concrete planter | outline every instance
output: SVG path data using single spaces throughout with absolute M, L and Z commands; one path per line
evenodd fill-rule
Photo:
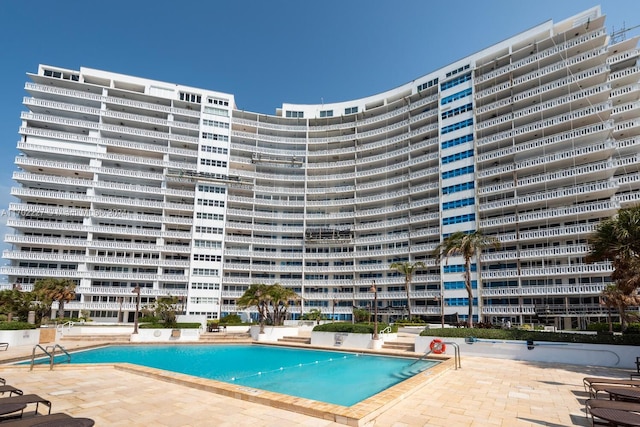
M 252 325 L 250 328 L 250 332 L 252 340 L 267 342 L 275 342 L 279 339 L 288 336 L 298 336 L 298 327 L 276 326 L 264 326 L 264 334 L 260 334 L 260 325 Z
M 131 334 L 130 342 L 193 342 L 199 340 L 200 333 L 200 329 L 139 329 L 137 334 Z
M 635 362 L 638 355 L 638 346 L 564 343 L 537 341 L 529 344 L 525 341 L 478 339 L 472 343 L 467 343 L 464 338 L 447 338 L 431 336 L 417 336 L 415 343 L 415 352 L 424 353 L 428 351 L 432 340 L 439 339 L 446 344 L 446 355 L 454 355 L 455 347 L 449 343 L 456 343 L 460 350 L 461 357 L 467 356 L 484 357 L 552 363 L 562 363 L 578 365 L 610 367 L 630 369 L 636 369 Z
M 40 336 L 40 329 L 27 329 L 23 330 L 0 330 L 0 342 L 9 344 L 9 347 L 18 346 L 34 346 L 39 344 Z
M 385 340 L 390 341 L 397 339 L 397 334 L 379 334 L 380 340 L 373 340 L 371 334 L 342 333 L 340 332 L 311 332 L 311 345 L 331 347 L 339 347 L 361 349 L 380 349 Z

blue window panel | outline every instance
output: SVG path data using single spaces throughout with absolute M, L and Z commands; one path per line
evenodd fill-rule
M 468 158 L 473 157 L 475 151 L 471 150 L 466 151 L 447 156 L 443 157 L 442 160 L 442 165 L 446 164 L 460 160 Z
M 474 182 L 466 182 L 468 183 L 464 183 L 451 186 L 445 187 L 442 188 L 442 193 L 445 194 L 449 194 L 474 188 Z
M 443 218 L 443 225 L 447 225 L 456 224 L 473 221 L 475 221 L 475 213 L 471 213 L 471 214 L 462 215 L 453 217 L 445 218 Z
M 445 273 L 462 273 L 466 270 L 464 270 L 464 265 L 448 265 L 444 266 L 443 271 Z M 470 265 L 470 270 L 473 272 L 477 271 L 477 267 L 475 263 Z
M 446 281 L 445 280 L 444 285 L 445 290 L 453 290 L 466 289 L 465 286 L 465 282 L 463 281 Z M 477 281 L 472 281 L 471 284 L 472 285 L 472 289 L 477 289 Z
M 452 209 L 467 206 L 474 205 L 476 199 L 472 198 L 466 198 L 468 199 L 464 199 L 448 202 L 443 203 L 442 208 L 444 210 Z
M 470 135 L 467 135 L 450 140 L 442 142 L 441 144 L 441 148 L 443 149 L 453 147 L 459 145 L 463 143 L 472 141 L 474 140 L 473 135 L 473 134 L 468 134 Z
M 471 117 L 470 119 L 464 120 L 441 128 L 441 134 L 444 134 L 452 132 L 469 126 L 473 126 L 473 120 Z
M 471 80 L 471 72 L 466 74 L 458 77 L 449 81 L 442 83 L 441 84 L 441 90 L 445 90 L 453 87 L 467 81 Z
M 472 103 L 468 103 L 468 104 L 463 105 L 444 112 L 441 114 L 441 118 L 444 119 L 456 116 L 465 112 L 472 111 L 473 107 Z
M 472 88 L 469 88 L 451 95 L 441 99 L 441 105 L 445 105 L 447 104 L 471 95 L 472 93 Z
M 475 172 L 474 171 L 474 167 L 475 166 L 472 165 L 457 169 L 456 169 L 442 173 L 442 179 L 452 178 L 455 177 L 471 173 Z

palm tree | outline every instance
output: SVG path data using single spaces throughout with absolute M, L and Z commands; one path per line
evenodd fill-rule
M 414 272 L 420 269 L 425 268 L 425 264 L 421 261 L 418 261 L 413 264 L 407 261 L 403 262 L 395 262 L 390 265 L 390 269 L 394 269 L 399 273 L 405 276 L 405 288 L 407 303 L 408 316 L 408 320 L 411 321 L 411 314 L 410 291 L 410 287 L 412 280 Z
M 265 319 L 269 316 L 268 308 L 270 301 L 269 290 L 269 286 L 265 284 L 252 284 L 237 301 L 238 306 L 240 309 L 244 309 L 255 306 L 258 310 L 260 329 L 260 334 L 264 334 L 264 327 Z
M 626 307 L 640 304 L 640 299 L 637 294 L 637 290 L 640 285 L 640 206 L 620 209 L 616 215 L 599 223 L 595 231 L 589 238 L 589 243 L 591 247 L 591 251 L 587 258 L 587 262 L 610 261 L 614 269 L 611 277 L 615 283 L 610 285 L 602 292 L 604 304 L 609 308 L 615 308 L 619 312 L 622 330 L 626 330 Z
M 640 281 L 640 270 L 638 266 L 640 262 L 640 205 L 635 207 L 620 209 L 616 215 L 599 223 L 594 233 L 590 236 L 589 241 L 591 252 L 587 258 L 587 262 L 610 261 L 614 269 L 612 279 L 627 292 L 635 289 Z
M 21 307 L 22 303 L 21 292 L 15 289 L 9 289 L 0 291 L 0 313 L 7 314 L 7 321 L 12 321 L 13 314 Z
M 500 248 L 500 242 L 496 237 L 484 235 L 479 229 L 475 231 L 468 233 L 460 231 L 454 232 L 447 237 L 434 249 L 433 254 L 438 263 L 444 255 L 447 260 L 451 256 L 462 256 L 464 260 L 464 272 L 463 274 L 465 286 L 468 294 L 469 303 L 468 326 L 473 328 L 473 290 L 471 280 L 471 259 L 475 257 L 479 259 L 480 252 L 488 247 Z
M 35 282 L 33 292 L 41 298 L 41 301 L 55 301 L 59 302 L 57 317 L 60 318 L 64 316 L 64 303 L 72 301 L 75 297 L 75 291 L 76 285 L 71 279 L 61 279 L 48 278 L 44 279 L 41 279 Z
M 640 304 L 640 297 L 635 290 L 631 294 L 627 294 L 615 284 L 609 284 L 601 293 L 601 298 L 602 304 L 608 308 L 610 313 L 611 309 L 615 309 L 619 314 L 622 331 L 626 330 L 628 324 L 627 319 L 626 309 L 631 306 L 636 306 Z M 609 331 L 612 332 L 612 328 L 611 315 L 608 316 L 609 322 Z
M 273 319 L 274 325 L 283 325 L 286 318 L 287 311 L 291 302 L 300 299 L 296 292 L 277 283 L 270 286 L 268 292 L 273 310 Z

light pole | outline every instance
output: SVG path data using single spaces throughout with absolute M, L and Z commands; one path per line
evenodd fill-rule
M 122 307 L 124 299 L 123 297 L 118 297 L 119 308 L 118 317 L 118 323 L 122 323 L 123 319 L 122 318 Z
M 444 295 L 442 287 L 441 289 L 440 298 L 440 302 L 441 320 L 441 328 L 445 329 L 444 328 L 444 315 L 445 317 L 444 310 Z
M 373 337 L 374 341 L 379 339 L 378 330 L 378 321 L 377 290 L 375 283 L 375 281 L 373 281 L 373 283 L 370 289 L 374 294 L 374 333 Z
M 132 293 L 137 294 L 136 305 L 136 310 L 134 313 L 134 329 L 133 334 L 138 334 L 138 318 L 140 306 L 141 296 L 141 290 L 139 285 L 135 285 L 137 286 L 133 289 Z

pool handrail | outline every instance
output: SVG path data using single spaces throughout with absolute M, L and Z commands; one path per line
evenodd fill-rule
M 58 344 L 55 344 L 51 346 L 42 347 L 40 344 L 36 344 L 32 350 L 32 354 L 30 366 L 30 372 L 33 368 L 35 363 L 35 359 L 36 349 L 41 349 L 49 358 L 50 370 L 52 370 L 55 363 L 56 348 L 60 349 L 63 353 L 67 355 L 67 363 L 70 363 L 71 359 L 71 355 L 63 347 Z

